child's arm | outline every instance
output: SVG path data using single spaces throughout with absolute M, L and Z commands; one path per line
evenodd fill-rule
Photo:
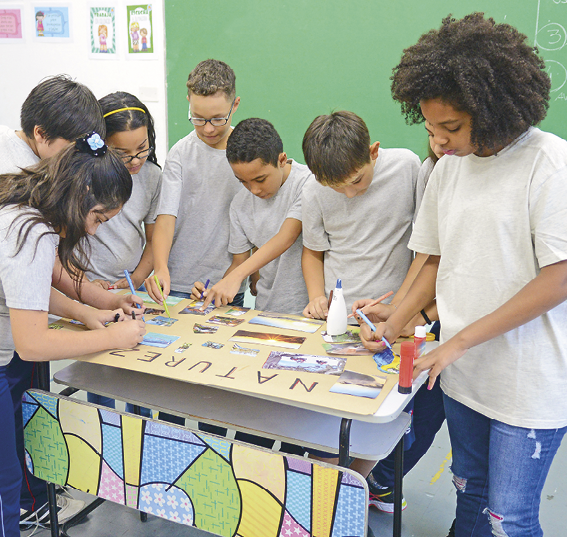
M 83 331 L 59 330 L 52 330 L 48 328 L 48 313 L 41 311 L 16 309 L 10 308 L 10 320 L 12 335 L 16 350 L 22 359 L 28 361 L 44 361 L 75 358 L 80 355 L 108 350 L 116 348 L 132 348 L 142 341 L 145 330 L 144 322 L 138 320 L 134 321 L 127 318 L 125 322 L 115 323 L 103 330 Z
M 429 389 L 433 386 L 438 375 L 445 367 L 460 358 L 469 349 L 503 334 L 527 323 L 552 309 L 567 299 L 567 260 L 542 267 L 540 273 L 509 300 L 493 312 L 479 319 L 463 329 L 445 343 L 415 362 L 414 378 L 423 371 L 429 369 Z
M 138 289 L 153 270 L 153 260 L 152 241 L 154 228 L 155 224 L 144 224 L 146 243 L 140 260 L 137 266 L 131 275 L 131 278 L 135 289 Z M 128 281 L 124 277 L 113 283 L 113 287 L 117 289 L 124 289 L 129 287 Z
M 105 290 L 100 286 L 89 281 L 85 276 L 80 285 L 81 296 L 78 295 L 75 282 L 62 266 L 57 256 L 56 258 L 52 274 L 52 285 L 57 289 L 72 299 L 80 301 L 96 308 L 109 310 L 122 309 L 125 313 L 129 314 L 136 309 L 135 303 L 143 306 L 143 302 L 141 298 L 131 295 L 118 295 Z
M 324 277 L 324 252 L 311 250 L 304 246 L 302 256 L 302 270 L 307 289 L 310 302 L 303 311 L 303 316 L 321 319 L 325 319 L 328 312 L 328 301 L 325 294 Z
M 275 235 L 251 256 L 235 265 L 234 261 L 222 280 L 217 283 L 209 290 L 204 292 L 206 298 L 203 309 L 214 300 L 217 306 L 228 304 L 233 298 L 238 291 L 243 280 L 281 255 L 293 245 L 301 233 L 302 227 L 302 222 L 294 218 L 286 218 L 277 234 Z
M 176 217 L 168 214 L 161 214 L 157 217 L 153 233 L 152 242 L 152 246 L 154 269 L 154 274 L 159 280 L 163 290 L 163 294 L 166 299 L 170 291 L 170 277 L 168 267 L 168 261 L 175 231 Z M 162 297 L 153 277 L 145 279 L 145 286 L 151 298 L 159 304 L 162 304 Z

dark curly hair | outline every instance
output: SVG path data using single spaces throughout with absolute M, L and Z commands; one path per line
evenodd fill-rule
M 471 143 L 479 150 L 494 149 L 515 139 L 529 128 L 541 122 L 547 113 L 551 82 L 545 70 L 545 65 L 537 50 L 526 43 L 527 37 L 509 24 L 496 24 L 492 18 L 485 19 L 483 13 L 475 12 L 458 21 L 449 16 L 444 19 L 439 30 L 432 30 L 422 35 L 416 44 L 404 50 L 401 62 L 393 70 L 391 91 L 393 98 L 400 102 L 408 125 L 424 122 L 420 106 L 420 101 L 438 98 L 471 115 Z
M 283 143 L 279 135 L 274 127 L 269 121 L 258 118 L 250 118 L 242 121 L 235 127 L 227 141 L 226 156 L 229 163 L 248 163 L 259 158 L 265 164 L 277 167 L 280 154 L 283 153 Z

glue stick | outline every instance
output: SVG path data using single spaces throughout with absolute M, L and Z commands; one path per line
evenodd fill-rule
M 425 350 L 426 340 L 426 326 L 416 326 L 414 334 L 415 354 L 416 359 L 421 357 Z
M 327 334 L 333 336 L 344 334 L 347 330 L 347 313 L 346 304 L 344 299 L 341 279 L 338 279 L 333 294 L 327 317 Z
M 405 394 L 409 394 L 412 392 L 413 370 L 413 365 L 416 349 L 414 343 L 407 341 L 401 343 L 400 362 L 398 389 L 399 393 Z

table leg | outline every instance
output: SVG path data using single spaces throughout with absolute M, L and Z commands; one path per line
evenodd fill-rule
M 395 449 L 395 466 L 394 489 L 394 509 L 393 532 L 393 537 L 401 537 L 402 505 L 402 500 L 403 494 L 402 490 L 403 482 L 403 469 L 404 447 L 404 436 L 402 436 Z
M 341 422 L 339 442 L 339 466 L 344 467 L 348 467 L 349 458 L 350 438 L 350 431 L 352 419 L 343 418 Z

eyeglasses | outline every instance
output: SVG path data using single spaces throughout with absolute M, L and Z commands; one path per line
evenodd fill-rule
M 227 124 L 230 118 L 235 101 L 236 97 L 233 101 L 228 114 L 226 117 L 206 119 L 202 118 L 197 118 L 191 117 L 191 111 L 189 106 L 188 118 L 191 123 L 195 126 L 205 126 L 208 122 L 214 127 L 219 127 L 223 126 Z
M 124 154 L 121 157 L 124 163 L 124 164 L 128 164 L 134 160 L 134 159 L 143 160 L 148 157 L 151 152 L 154 148 L 151 146 L 147 147 L 149 148 L 143 150 L 132 156 Z

